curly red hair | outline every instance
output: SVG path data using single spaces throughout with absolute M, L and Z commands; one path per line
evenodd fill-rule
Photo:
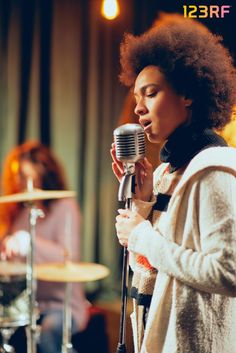
M 28 141 L 12 149 L 5 159 L 3 166 L 3 170 L 1 183 L 3 195 L 10 195 L 24 191 L 19 189 L 19 183 L 16 181 L 20 171 L 20 166 L 22 161 L 28 161 L 33 164 L 41 182 L 41 186 L 43 190 L 66 190 L 66 183 L 63 170 L 59 162 L 50 149 L 39 142 L 35 141 Z M 0 204 L 0 237 L 4 236 L 8 232 L 13 220 L 17 215 L 22 206 L 22 203 L 7 203 L 5 204 Z M 49 208 L 51 200 L 42 201 L 45 208 Z

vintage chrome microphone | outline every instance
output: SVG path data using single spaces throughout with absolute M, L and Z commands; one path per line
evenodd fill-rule
M 144 158 L 145 154 L 145 134 L 143 128 L 138 124 L 125 124 L 114 130 L 114 136 L 116 148 L 116 158 L 123 163 L 124 169 L 124 174 L 121 180 L 118 195 L 118 201 L 125 201 L 125 208 L 131 209 L 132 203 L 132 195 L 135 191 L 135 163 Z M 119 340 L 117 348 L 117 353 L 126 353 L 125 337 L 126 319 L 126 313 L 128 289 L 129 270 L 128 255 L 128 251 L 126 247 L 124 247 L 123 254 L 122 277 L 121 311 L 120 322 Z
M 124 175 L 120 183 L 120 186 L 118 194 L 118 201 L 125 201 L 132 198 L 132 191 L 134 191 L 131 183 L 134 178 L 132 177 L 135 173 L 135 163 L 144 158 L 145 154 L 145 134 L 143 128 L 138 124 L 125 124 L 114 130 L 114 136 L 116 147 L 116 157 L 119 161 L 123 162 L 124 170 Z

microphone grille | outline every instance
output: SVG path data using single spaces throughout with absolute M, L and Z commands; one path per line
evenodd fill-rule
M 123 162 L 128 163 L 134 163 L 138 161 L 143 158 L 144 158 L 145 154 L 145 134 L 143 128 L 138 124 L 124 124 L 116 129 L 114 132 L 114 136 L 116 145 L 116 155 L 117 159 Z

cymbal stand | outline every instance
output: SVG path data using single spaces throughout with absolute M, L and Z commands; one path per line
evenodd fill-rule
M 29 304 L 30 312 L 29 310 L 30 319 L 30 323 L 28 327 L 27 334 L 27 353 L 36 353 L 36 338 L 37 330 L 36 319 L 37 321 L 36 314 L 36 282 L 34 274 L 34 262 L 35 240 L 35 235 L 36 237 L 35 230 L 36 222 L 38 217 L 43 218 L 44 214 L 42 210 L 35 207 L 33 203 L 30 203 L 30 212 L 29 216 L 30 232 L 29 230 L 30 236 L 30 243 L 29 250 L 27 258 L 27 271 L 26 275 L 27 281 L 27 288 L 29 299 Z
M 63 334 L 62 349 L 62 353 L 68 353 L 72 352 L 72 348 L 73 348 L 71 341 L 71 335 L 72 317 L 70 303 L 71 303 L 72 283 L 66 281 L 65 286 L 65 295 L 63 313 Z
M 62 349 L 62 353 L 71 353 L 73 348 L 71 341 L 72 318 L 71 306 L 72 288 L 72 283 L 66 281 L 65 284 L 65 294 L 63 312 L 63 326 Z M 72 220 L 71 215 L 68 211 L 65 216 L 66 216 L 65 221 L 65 244 L 64 259 L 64 263 L 67 264 L 70 259 L 71 251 L 72 251 L 71 244 L 71 224 Z
M 119 339 L 117 347 L 117 353 L 126 353 L 125 335 L 126 323 L 126 317 L 127 301 L 128 291 L 129 269 L 129 260 L 128 262 L 129 255 L 128 251 L 126 247 L 124 247 L 123 252 L 122 277 L 122 282 L 121 305 L 120 324 L 119 335 Z M 135 183 L 135 163 L 124 163 L 124 169 L 125 173 L 121 180 L 119 189 L 118 194 L 118 201 L 125 201 L 125 208 L 131 210 L 132 206 L 132 192 L 134 191 Z

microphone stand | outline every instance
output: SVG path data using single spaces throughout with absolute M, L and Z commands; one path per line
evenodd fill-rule
M 29 217 L 30 229 L 30 245 L 29 252 L 27 258 L 27 272 L 26 276 L 27 280 L 27 289 L 29 297 L 29 305 L 30 323 L 28 327 L 27 334 L 27 353 L 36 353 L 36 338 L 38 333 L 37 330 L 37 325 L 36 320 L 37 322 L 36 303 L 36 282 L 34 272 L 34 263 L 35 241 L 36 234 L 35 230 L 36 222 L 38 217 L 44 217 L 44 214 L 42 210 L 35 207 L 33 203 L 30 203 L 30 213 Z
M 129 256 L 128 250 L 125 246 L 123 249 L 122 280 L 121 305 L 120 323 L 119 332 L 119 339 L 117 347 L 117 353 L 126 353 L 125 335 L 126 323 L 126 315 L 127 301 L 128 291 L 129 269 L 129 264 L 128 260 Z M 118 194 L 118 201 L 125 201 L 125 208 L 131 210 L 132 206 L 132 191 L 134 191 L 135 163 L 124 163 L 124 169 L 125 173 L 121 180 L 119 189 Z
M 29 309 L 30 321 L 28 326 L 26 330 L 27 336 L 27 353 L 36 353 L 37 349 L 37 337 L 39 333 L 37 326 L 36 298 L 36 291 L 37 283 L 35 277 L 34 263 L 36 231 L 35 227 L 36 227 L 37 220 L 39 217 L 42 218 L 44 217 L 44 212 L 40 209 L 36 207 L 32 201 L 28 204 L 30 209 L 29 218 L 29 225 L 30 243 L 29 250 L 27 256 L 27 270 L 26 275 L 27 287 L 27 291 L 29 298 Z M 33 182 L 32 178 L 27 178 L 27 191 L 31 193 L 34 189 L 33 186 Z

